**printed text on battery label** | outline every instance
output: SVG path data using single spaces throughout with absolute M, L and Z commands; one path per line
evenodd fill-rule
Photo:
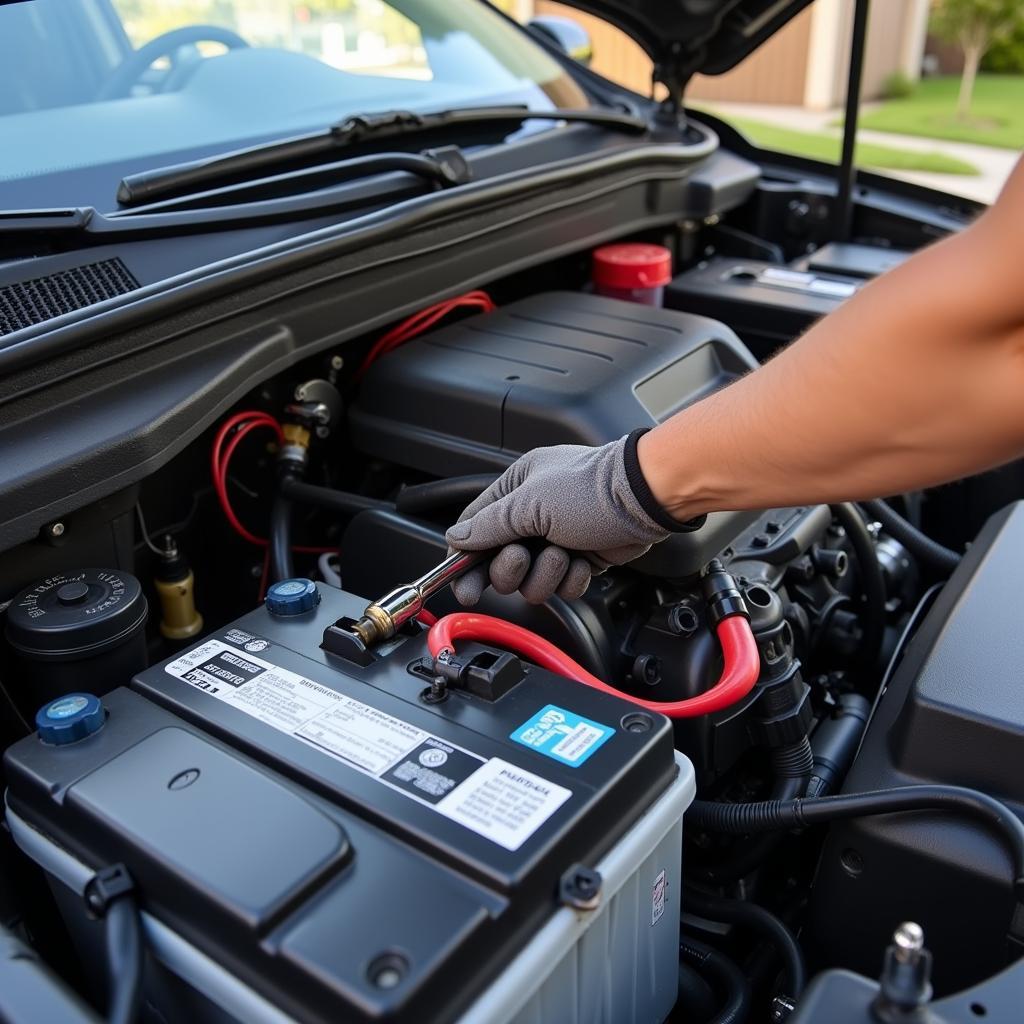
M 217 640 L 212 640 L 165 665 L 167 673 L 346 764 L 507 849 L 515 851 L 572 795 L 571 791 L 496 757 L 489 760 L 456 746 L 387 713 Z M 566 760 L 595 746 L 595 740 L 566 734 L 559 742 L 567 745 L 557 759 Z M 587 720 L 577 720 L 577 726 L 604 728 Z

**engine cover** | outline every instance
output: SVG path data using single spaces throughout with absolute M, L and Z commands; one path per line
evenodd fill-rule
M 441 477 L 488 471 L 501 472 L 520 455 L 534 447 L 565 443 L 597 445 L 614 440 L 639 426 L 654 425 L 754 368 L 758 364 L 728 326 L 702 317 L 582 293 L 552 292 L 521 300 L 492 313 L 475 316 L 415 340 L 374 364 L 362 382 L 358 401 L 349 414 L 355 446 L 370 455 Z M 756 518 L 747 512 L 714 514 L 702 530 L 672 538 L 634 565 L 643 571 L 675 578 L 693 575 Z
M 919 783 L 939 783 L 969 786 L 1005 801 L 1019 815 L 1024 814 L 1024 690 L 1024 631 L 1021 627 L 1020 574 L 1024 559 L 1024 503 L 1009 506 L 990 519 L 945 587 L 910 644 L 881 701 L 843 790 L 861 792 Z M 839 963 L 872 976 L 879 970 L 878 956 L 898 922 L 911 919 L 923 925 L 944 992 L 973 984 L 1022 951 L 1007 939 L 1013 905 L 1010 859 L 999 840 L 971 820 L 948 814 L 923 813 L 863 819 L 831 828 L 813 894 L 810 949 L 819 949 L 826 964 Z

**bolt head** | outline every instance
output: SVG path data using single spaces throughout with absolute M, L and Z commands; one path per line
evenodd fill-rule
M 338 355 L 331 356 L 330 364 L 332 369 L 339 372 L 344 366 L 344 360 L 342 356 Z
M 49 535 L 53 537 L 61 537 L 65 532 L 65 523 L 57 521 L 51 524 L 48 528 Z
M 924 948 L 924 932 L 920 925 L 915 922 L 908 921 L 900 924 L 893 933 L 893 944 L 897 950 L 897 956 L 902 960 L 910 959 Z

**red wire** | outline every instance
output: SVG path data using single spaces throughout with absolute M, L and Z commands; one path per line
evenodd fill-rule
M 475 307 L 484 312 L 490 312 L 497 308 L 490 296 L 485 291 L 477 290 L 435 304 L 417 312 L 391 329 L 379 338 L 370 349 L 356 373 L 354 379 L 358 381 L 378 358 L 414 337 L 427 330 L 455 309 Z
M 274 418 L 267 413 L 257 410 L 251 410 L 236 414 L 228 419 L 219 429 L 215 438 L 211 455 L 212 470 L 215 480 L 219 476 L 221 459 L 220 455 L 224 442 L 231 430 L 242 423 L 253 420 L 259 421 L 274 429 L 278 434 L 279 444 L 283 439 L 280 426 Z
M 438 617 L 432 612 L 425 608 L 422 608 L 416 617 L 419 622 L 429 627 L 433 626 L 439 621 Z
M 243 439 L 254 430 L 264 426 L 274 430 L 279 444 L 283 442 L 283 433 L 279 423 L 266 413 L 240 413 L 228 420 L 220 429 L 215 440 L 211 459 L 215 491 L 225 516 L 235 532 L 248 542 L 257 546 L 267 546 L 268 541 L 255 535 L 244 526 L 238 518 L 231 504 L 227 489 L 227 472 L 231 457 Z M 228 441 L 226 449 L 222 452 L 224 441 L 230 430 L 238 426 L 236 434 Z
M 371 364 L 383 355 L 428 329 L 457 307 L 476 307 L 487 313 L 496 308 L 486 293 L 468 293 L 463 296 L 437 304 L 420 311 L 398 325 L 379 339 L 368 353 L 355 376 L 357 380 L 364 374 Z
M 232 527 L 243 539 L 256 546 L 268 547 L 268 540 L 257 536 L 247 529 L 238 518 L 231 504 L 227 488 L 227 474 L 231 458 L 242 440 L 255 429 L 266 427 L 274 431 L 279 445 L 284 441 L 283 431 L 279 422 L 267 413 L 253 410 L 239 413 L 229 418 L 219 429 L 212 448 L 211 463 L 215 491 L 225 516 Z M 336 553 L 337 547 L 292 546 L 295 552 L 308 554 Z M 233 428 L 238 428 L 225 447 L 225 440 Z
M 455 613 L 443 617 L 429 630 L 427 642 L 431 655 L 436 658 L 443 649 L 453 651 L 456 639 L 469 639 L 499 645 L 529 658 L 546 669 L 671 718 L 690 718 L 724 709 L 746 696 L 756 684 L 760 671 L 759 653 L 748 621 L 743 616 L 731 616 L 721 621 L 716 631 L 723 650 L 724 668 L 716 684 L 699 696 L 675 702 L 646 701 L 616 689 L 590 673 L 553 644 L 525 628 L 494 617 L 473 613 Z

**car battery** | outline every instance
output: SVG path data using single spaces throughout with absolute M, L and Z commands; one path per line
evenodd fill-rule
M 674 750 L 669 720 L 493 649 L 465 644 L 475 672 L 473 686 L 452 685 L 438 701 L 424 633 L 417 628 L 370 653 L 327 642 L 363 611 L 365 600 L 324 585 L 307 584 L 300 599 L 259 609 L 101 698 L 86 730 L 44 728 L 6 751 L 7 822 L 18 845 L 45 870 L 84 961 L 101 956 L 103 944 L 80 896 L 96 869 L 123 862 L 136 884 L 148 948 L 146 1001 L 165 1020 L 272 1022 L 387 1021 L 501 1024 L 508 1022 L 662 1021 L 672 1009 L 677 989 L 682 817 L 694 794 L 693 766 Z
M 713 257 L 676 276 L 665 290 L 665 306 L 722 321 L 735 331 L 754 355 L 763 361 L 808 329 L 817 319 L 833 311 L 865 283 L 863 279 L 831 272 L 800 270 L 755 260 Z

